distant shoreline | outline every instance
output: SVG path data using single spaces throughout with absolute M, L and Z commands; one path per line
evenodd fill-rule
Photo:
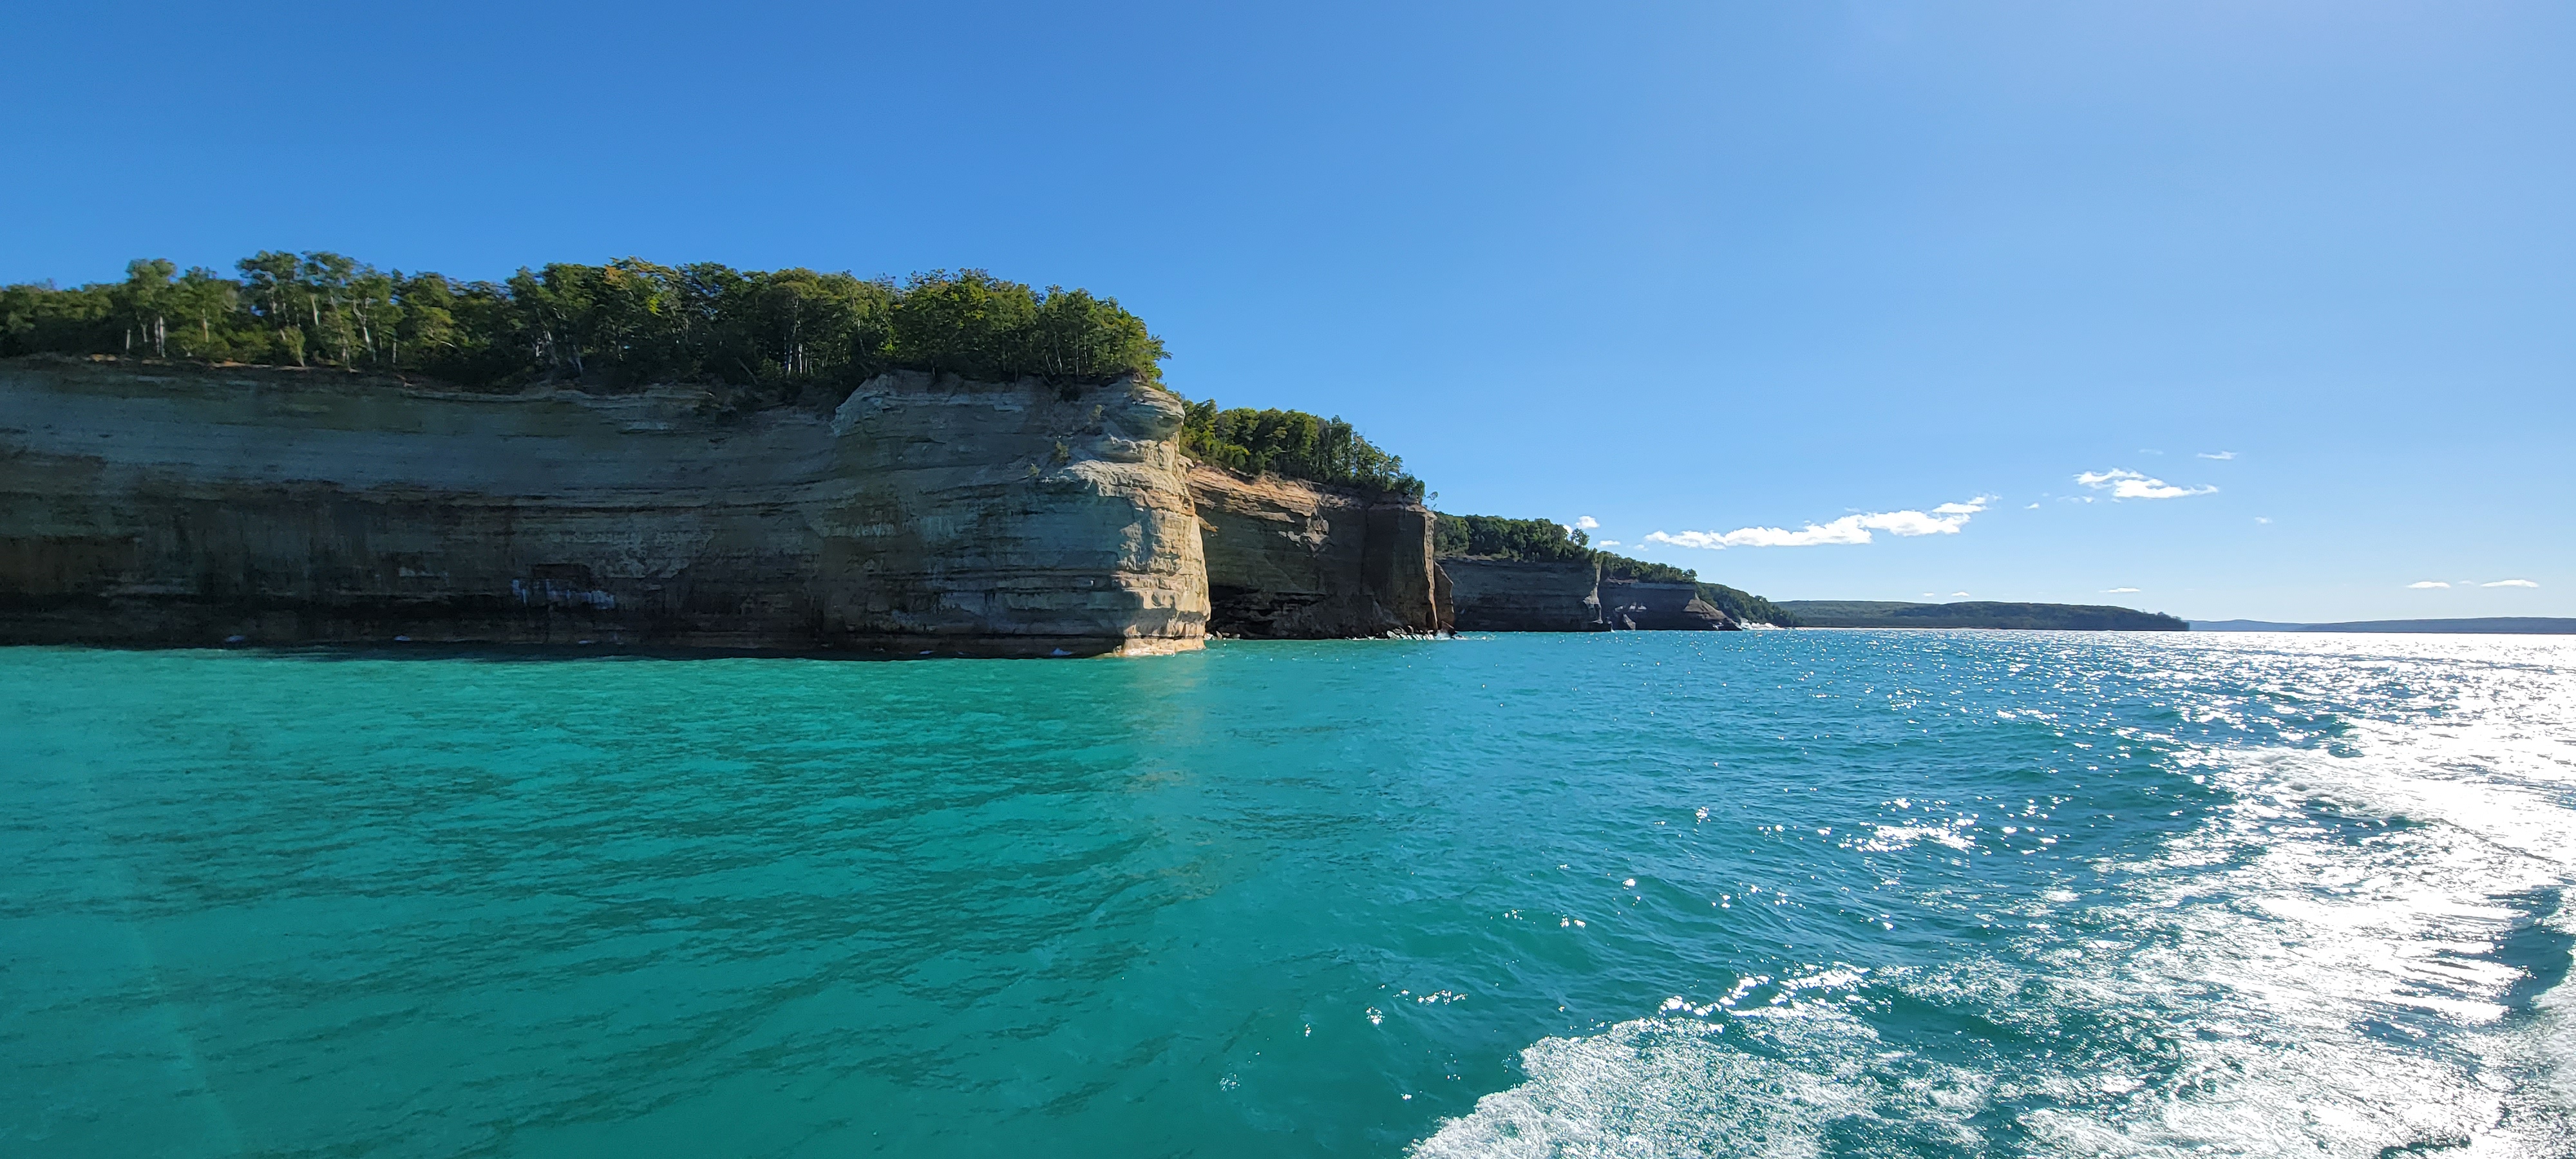
M 2190 621 L 2190 630 L 2197 632 L 2400 633 L 2431 634 L 2523 634 L 2576 635 L 2576 618 L 2552 617 L 2487 617 L 2471 618 L 2383 620 L 2322 623 L 2290 623 L 2247 620 Z
M 1979 601 L 1927 604 L 1892 601 L 1833 600 L 1780 600 L 1775 605 L 1795 618 L 1795 626 L 1825 628 L 1886 628 L 2117 631 L 2188 631 L 2187 622 L 2177 617 L 2117 606 Z

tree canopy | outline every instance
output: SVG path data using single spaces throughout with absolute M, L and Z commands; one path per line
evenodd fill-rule
M 1545 519 L 1518 519 L 1490 516 L 1435 513 L 1435 554 L 1539 562 L 1580 562 L 1595 559 L 1586 533 Z
M 660 383 L 729 385 L 741 405 L 766 405 L 818 388 L 848 388 L 881 371 L 907 368 L 996 381 L 1031 375 L 1061 384 L 1098 383 L 1125 376 L 1160 387 L 1164 343 L 1113 298 L 1052 286 L 1041 290 L 973 270 L 920 272 L 900 281 L 802 269 L 751 272 L 713 263 L 665 266 L 630 257 L 599 265 L 553 263 L 493 283 L 383 270 L 328 251 L 263 251 L 236 263 L 233 276 L 153 258 L 130 262 L 125 281 L 59 288 L 49 283 L 0 286 L 0 356 L 54 353 L 412 372 L 471 388 L 508 389 L 551 381 L 609 393 Z M 1420 500 L 1424 484 L 1345 421 L 1292 410 L 1224 409 L 1204 402 L 1189 404 L 1181 441 L 1186 454 L 1247 474 L 1267 472 Z
M 1805 626 L 1800 618 L 1766 598 L 1721 584 L 1697 582 L 1699 598 L 1724 612 L 1739 622 L 1772 624 L 1781 627 Z
M 1696 570 L 1621 556 L 1604 551 L 1599 553 L 1603 579 L 1661 583 L 1696 583 Z
M 900 282 L 804 269 L 745 271 L 710 262 L 668 267 L 629 257 L 602 265 L 554 263 L 495 282 L 460 282 L 435 273 L 388 272 L 326 251 L 264 251 L 236 263 L 236 277 L 150 258 L 129 263 L 126 280 L 68 288 L 31 284 L 0 287 L 0 355 L 57 352 L 417 372 L 470 387 L 507 388 L 534 382 L 563 382 L 612 391 L 656 383 L 723 383 L 793 395 L 806 385 L 851 384 L 888 368 L 944 371 L 986 379 L 1037 376 L 1060 382 L 1100 382 L 1125 375 L 1158 385 L 1164 345 L 1114 300 L 1079 289 L 1037 289 L 976 270 L 922 272 Z
M 1182 451 L 1203 462 L 1248 474 L 1269 473 L 1421 500 L 1425 484 L 1404 471 L 1402 459 L 1371 444 L 1346 421 L 1293 410 L 1220 409 L 1212 399 L 1188 404 L 1181 436 Z

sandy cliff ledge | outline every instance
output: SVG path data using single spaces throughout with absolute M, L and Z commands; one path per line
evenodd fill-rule
M 726 417 L 689 390 L 600 397 L 562 390 L 501 397 L 430 390 L 334 372 L 126 365 L 36 359 L 0 363 L 0 641 L 178 644 L 394 641 L 917 653 L 1033 654 L 1172 651 L 1200 646 L 1209 604 L 1189 486 L 1174 442 L 1182 407 L 1170 394 L 1129 382 L 1066 391 L 1038 382 L 981 383 L 904 371 L 870 380 L 830 413 L 788 408 Z

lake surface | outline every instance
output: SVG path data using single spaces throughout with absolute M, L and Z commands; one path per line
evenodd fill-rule
M 2568 969 L 2576 875 L 2576 641 L 2542 638 L 1773 631 L 1225 645 L 1155 660 L 838 662 L 0 649 L 0 1153 L 18 1156 L 768 1156 L 2565 1155 L 2576 1151 Z

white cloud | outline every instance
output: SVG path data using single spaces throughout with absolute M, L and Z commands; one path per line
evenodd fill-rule
M 2508 579 L 2485 583 L 2478 586 L 2489 588 L 2508 587 L 2536 588 L 2540 586 L 2537 582 L 2524 579 Z
M 2406 586 L 2411 589 L 2447 589 L 2453 585 L 2444 581 L 2417 581 Z
M 1951 593 L 1952 598 L 1963 597 L 1968 597 L 1970 593 L 1963 591 L 1959 591 Z
M 2103 589 L 2103 594 L 2119 594 L 2136 593 L 2142 590 L 2136 587 L 2124 587 L 2126 586 L 2109 589 Z
M 1606 548 L 1609 547 L 1621 546 L 1620 541 L 1604 539 L 1595 541 L 1598 546 Z
M 1901 537 L 1956 533 L 1977 513 L 1984 511 L 1995 496 L 1980 496 L 1969 501 L 1942 504 L 1929 513 L 1919 510 L 1850 514 L 1823 524 L 1811 522 L 1796 531 L 1770 527 L 1746 527 L 1727 532 L 1687 531 L 1673 535 L 1658 530 L 1646 536 L 1643 542 L 1709 549 L 1736 547 L 1795 547 L 1837 544 L 1865 544 L 1873 542 L 1873 532 L 1882 531 Z
M 2024 509 L 2038 509 L 2041 505 L 2039 502 L 2032 502 Z
M 2259 516 L 2255 518 L 2255 522 L 2259 524 L 2268 524 L 2272 523 L 2271 517 L 2263 517 Z
M 2213 493 L 2219 489 L 2214 486 L 2191 487 L 2174 485 L 2130 470 L 2115 468 L 2107 471 L 2081 473 L 2074 477 L 2077 483 L 2096 490 L 2109 490 L 2114 499 L 2169 499 Z
M 2238 456 L 2235 451 L 2222 451 L 2218 452 L 2199 452 L 2196 457 L 2204 459 L 2222 461 L 2232 460 Z
M 1597 529 L 1601 524 L 1593 517 L 1587 515 L 1579 517 L 1574 526 L 1579 529 L 1588 530 Z

